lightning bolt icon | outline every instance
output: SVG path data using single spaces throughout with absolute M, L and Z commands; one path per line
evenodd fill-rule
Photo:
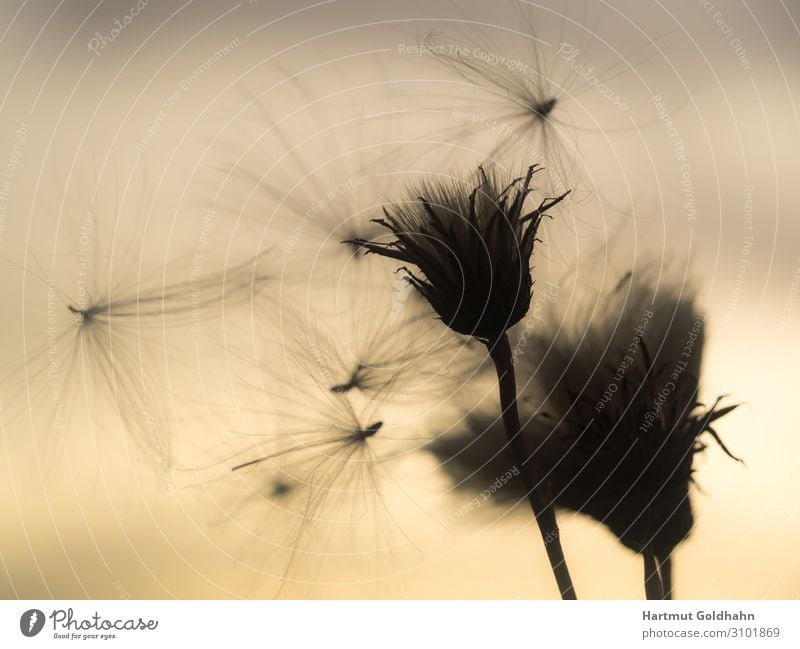
M 29 631 L 31 631 L 36 623 L 38 618 L 37 612 L 35 610 L 33 613 L 32 611 L 29 621 Z

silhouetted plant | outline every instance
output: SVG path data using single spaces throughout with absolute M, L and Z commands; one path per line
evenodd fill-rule
M 352 242 L 373 253 L 415 266 L 422 275 L 402 266 L 409 281 L 430 304 L 444 324 L 458 333 L 476 338 L 486 345 L 497 372 L 503 418 L 510 445 L 524 475 L 529 497 L 562 597 L 572 599 L 575 595 L 561 547 L 549 485 L 537 477 L 533 459 L 520 432 L 514 369 L 507 330 L 522 319 L 530 307 L 532 284 L 530 262 L 538 228 L 547 211 L 567 197 L 545 198 L 533 209 L 527 208 L 527 199 L 533 190 L 531 184 L 538 167 L 530 166 L 525 176 L 506 180 L 493 168 L 489 174 L 481 167 L 471 190 L 465 182 L 438 178 L 411 189 L 409 198 L 384 209 L 385 218 L 375 221 L 396 237 L 388 242 L 357 240 Z
M 704 318 L 697 312 L 692 292 L 658 285 L 649 275 L 632 277 L 629 273 L 603 301 L 609 308 L 587 324 L 551 324 L 529 338 L 525 355 L 518 358 L 518 372 L 527 380 L 523 400 L 527 406 L 524 436 L 538 449 L 551 481 L 557 506 L 582 513 L 606 525 L 624 546 L 642 555 L 645 566 L 645 588 L 648 598 L 672 597 L 672 552 L 692 530 L 693 517 L 689 493 L 693 478 L 695 456 L 706 449 L 705 436 L 714 440 L 728 456 L 733 457 L 716 432 L 715 423 L 738 406 L 721 406 L 722 397 L 708 408 L 698 400 L 699 374 L 702 359 Z M 516 460 L 503 452 L 501 433 L 489 412 L 469 414 L 466 434 L 437 438 L 430 446 L 459 486 L 468 489 L 507 469 Z M 514 488 L 499 494 L 500 500 L 513 498 Z

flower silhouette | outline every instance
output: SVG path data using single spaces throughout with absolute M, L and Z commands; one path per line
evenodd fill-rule
M 444 323 L 458 333 L 473 336 L 484 342 L 494 342 L 528 313 L 532 293 L 532 282 L 529 265 L 538 228 L 547 211 L 565 198 L 569 192 L 554 198 L 543 198 L 535 209 L 526 210 L 526 200 L 532 191 L 531 184 L 535 174 L 542 167 L 531 165 L 525 176 L 505 182 L 495 170 L 487 173 L 483 166 L 479 168 L 477 185 L 469 192 L 463 183 L 438 179 L 426 182 L 414 191 L 415 197 L 384 209 L 385 218 L 375 221 L 395 235 L 390 242 L 358 240 L 347 241 L 373 253 L 416 266 L 423 276 L 404 268 L 409 281 L 430 304 Z
M 696 463 L 695 456 L 707 449 L 706 438 L 713 439 L 728 456 L 736 459 L 716 432 L 715 423 L 738 406 L 723 404 L 720 397 L 709 407 L 699 401 L 699 375 L 702 361 L 705 319 L 696 309 L 693 292 L 671 286 L 657 287 L 655 277 L 628 274 L 604 300 L 608 310 L 578 332 L 569 332 L 569 325 L 551 324 L 529 338 L 526 354 L 519 358 L 518 370 L 525 387 L 520 395 L 524 418 L 523 433 L 549 478 L 556 506 L 584 514 L 606 526 L 625 547 L 643 556 L 646 574 L 645 585 L 648 598 L 672 597 L 672 552 L 689 536 L 694 524 L 690 494 Z M 472 411 L 466 418 L 467 434 L 439 437 L 429 447 L 461 488 L 470 489 L 507 470 L 516 460 L 507 453 L 499 424 L 491 412 Z M 519 491 L 506 488 L 500 498 L 519 498 Z
M 494 168 L 489 174 L 479 166 L 477 183 L 469 193 L 463 183 L 437 180 L 423 184 L 411 199 L 384 209 L 385 218 L 377 221 L 397 237 L 389 243 L 359 240 L 345 242 L 363 247 L 367 251 L 417 266 L 424 278 L 404 268 L 409 281 L 430 304 L 443 322 L 455 332 L 473 337 L 485 343 L 496 370 L 504 427 L 516 461 L 521 466 L 528 497 L 561 595 L 565 600 L 576 598 L 561 546 L 549 483 L 539 479 L 520 428 L 514 366 L 507 330 L 522 319 L 529 310 L 532 294 L 530 261 L 539 225 L 547 210 L 562 201 L 568 194 L 542 199 L 537 207 L 528 212 L 526 205 L 534 175 L 541 168 L 532 164 L 524 177 L 503 180 Z

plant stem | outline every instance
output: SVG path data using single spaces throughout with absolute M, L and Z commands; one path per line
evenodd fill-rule
M 657 555 L 656 559 L 659 563 L 659 567 L 662 579 L 663 593 L 664 600 L 672 600 L 672 566 L 671 555 L 669 555 L 663 560 Z
M 544 542 L 545 547 L 562 599 L 577 599 L 562 550 L 550 486 L 546 480 L 536 481 L 530 455 L 521 430 L 517 401 L 515 374 L 510 343 L 505 332 L 496 342 L 488 344 L 490 355 L 495 365 L 498 379 L 503 422 L 515 462 L 519 464 L 532 510 Z
M 644 569 L 644 581 L 646 597 L 649 600 L 653 600 L 664 599 L 664 590 L 658 560 L 657 560 L 650 544 L 648 544 L 643 553 Z

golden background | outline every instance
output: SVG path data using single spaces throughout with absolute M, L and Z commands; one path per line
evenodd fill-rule
M 106 38 L 135 4 L 132 0 L 99 3 L 3 3 L 0 45 L 0 167 L 10 171 L 0 225 L 3 372 L 0 591 L 5 598 L 203 598 L 275 596 L 278 575 L 270 574 L 268 552 L 248 531 L 216 520 L 237 496 L 203 489 L 159 488 L 158 474 L 131 454 L 113 419 L 99 419 L 89 402 L 79 403 L 66 430 L 58 432 L 40 408 L 27 405 L 26 378 L 14 361 L 44 339 L 43 283 L 33 278 L 31 250 L 47 269 L 75 261 L 75 227 L 92 203 L 109 241 L 132 245 L 131 225 L 147 218 L 147 269 L 196 246 L 203 215 L 213 200 L 219 173 L 250 140 L 243 108 L 256 94 L 294 142 L 322 131 L 297 154 L 305 166 L 326 165 L 337 152 L 348 153 L 343 167 L 393 153 L 399 179 L 383 178 L 379 191 L 390 197 L 408 170 L 467 168 L 489 154 L 491 134 L 480 133 L 467 145 L 454 141 L 452 105 L 468 106 L 465 88 L 426 58 L 401 53 L 401 44 L 418 44 L 427 32 L 464 29 L 463 20 L 513 25 L 515 4 L 335 1 L 304 7 L 288 1 L 149 3 L 104 47 L 91 51 L 92 38 Z M 607 106 L 589 89 L 575 94 L 570 131 L 579 145 L 592 189 L 574 209 L 581 217 L 580 238 L 550 221 L 552 255 L 537 263 L 536 278 L 559 272 L 559 262 L 616 237 L 623 257 L 581 270 L 612 286 L 629 263 L 651 263 L 680 278 L 688 271 L 709 321 L 703 380 L 704 395 L 728 394 L 743 406 L 719 424 L 725 441 L 747 464 L 743 467 L 712 448 L 701 461 L 695 532 L 677 551 L 677 597 L 730 599 L 800 597 L 800 413 L 798 406 L 800 227 L 796 161 L 800 143 L 797 91 L 800 34 L 796 6 L 716 1 L 712 12 L 698 2 L 664 6 L 655 2 L 520 4 L 535 16 L 536 35 L 551 43 L 574 42 L 632 105 L 628 114 Z M 528 512 L 486 508 L 440 529 L 433 525 L 461 505 L 428 455 L 405 462 L 421 476 L 411 497 L 420 508 L 401 506 L 395 522 L 416 541 L 395 556 L 370 559 L 338 557 L 290 594 L 302 597 L 541 598 L 557 595 Z M 559 515 L 565 551 L 581 598 L 641 598 L 641 562 L 592 521 L 567 513 Z M 200 344 L 186 366 L 175 370 L 168 391 L 205 403 L 226 401 L 217 384 L 232 370 Z M 274 243 L 273 224 L 264 224 L 260 240 L 251 239 L 236 220 L 217 213 L 209 264 L 229 265 L 231 251 L 259 252 Z M 689 225 L 675 152 L 651 100 L 661 94 L 686 146 L 698 214 Z M 209 450 L 217 432 L 203 419 L 168 414 L 180 437 Z M 747 245 L 745 202 L 752 200 L 752 245 Z M 330 548 L 339 552 L 358 531 L 346 529 Z M 276 156 L 281 143 L 273 137 L 263 149 Z M 736 55 L 735 37 L 747 55 L 747 65 Z M 320 277 L 336 291 L 337 277 Z M 294 183 L 290 172 L 275 182 Z M 207 349 L 221 342 L 213 333 Z

